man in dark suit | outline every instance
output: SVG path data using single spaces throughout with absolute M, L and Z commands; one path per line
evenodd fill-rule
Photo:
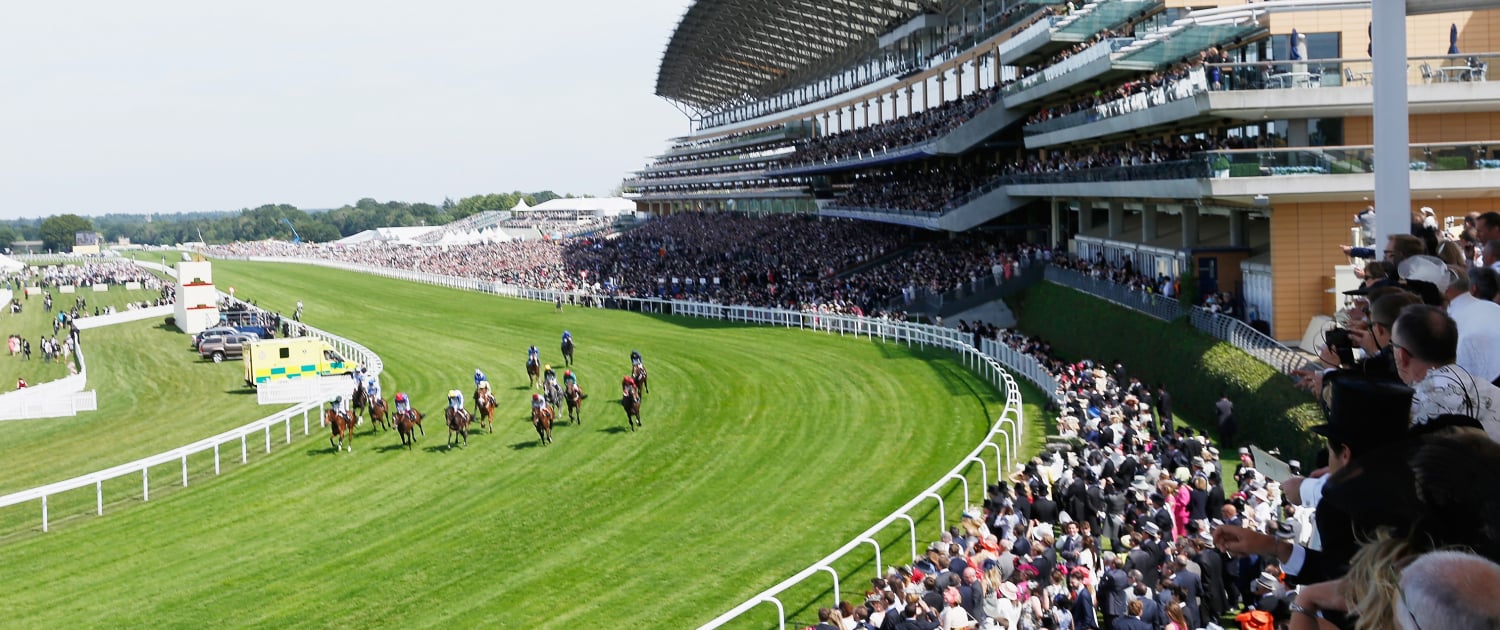
M 831 619 L 832 613 L 832 609 L 825 607 L 819 609 L 817 613 L 819 622 L 814 628 L 814 630 L 841 630 L 839 627 L 832 623 Z
M 1058 556 L 1070 567 L 1078 565 L 1078 553 L 1083 549 L 1082 539 L 1077 522 L 1070 522 L 1064 526 L 1064 535 L 1057 542 Z
M 1208 619 L 1217 619 L 1224 614 L 1226 604 L 1224 559 L 1217 550 L 1211 546 L 1211 541 L 1199 541 L 1197 554 L 1191 557 L 1199 566 L 1201 575 L 1203 594 L 1202 606 Z
M 1142 620 L 1143 608 L 1143 603 L 1138 600 L 1129 602 L 1127 609 L 1127 615 L 1114 620 L 1109 626 L 1109 630 L 1153 630 L 1152 626 Z
M 1031 507 L 1031 518 L 1042 523 L 1053 523 L 1057 522 L 1059 515 L 1059 511 L 1058 504 L 1050 497 L 1050 486 L 1044 486 L 1043 492 L 1037 494 L 1034 498 Z
M 936 615 L 933 611 L 926 607 L 926 603 L 920 603 L 906 607 L 902 612 L 903 619 L 895 625 L 896 630 L 936 630 L 939 626 Z
M 1155 630 L 1162 630 L 1166 625 L 1167 621 L 1163 607 L 1155 598 L 1149 596 L 1150 591 L 1145 583 L 1138 581 L 1133 588 L 1133 593 L 1135 597 L 1133 601 L 1141 604 L 1142 608 L 1139 618 Z
M 1110 552 L 1105 552 L 1102 558 L 1106 564 L 1096 589 L 1099 595 L 1106 628 L 1114 628 L 1117 619 L 1126 613 L 1126 594 L 1125 590 L 1129 579 L 1124 569 L 1124 557 Z
M 1175 571 L 1171 579 L 1173 583 L 1180 588 L 1185 597 L 1185 608 L 1184 612 L 1191 627 L 1200 627 L 1202 621 L 1200 602 L 1203 591 L 1201 578 L 1188 569 L 1188 564 L 1192 561 L 1185 555 L 1179 554 L 1175 561 Z
M 1167 542 L 1171 541 L 1173 537 L 1173 525 L 1172 516 L 1165 506 L 1165 497 L 1158 493 L 1153 493 L 1150 497 L 1152 508 L 1150 519 L 1158 528 L 1162 541 Z
M 1139 571 L 1142 576 L 1142 581 L 1149 586 L 1157 584 L 1160 578 L 1159 563 L 1147 545 L 1148 542 L 1154 544 L 1150 530 L 1155 528 L 1155 523 L 1148 523 L 1146 528 L 1136 534 L 1142 538 L 1129 553 L 1127 557 L 1126 568 L 1130 571 Z
M 1069 610 L 1074 619 L 1074 628 L 1081 630 L 1085 629 L 1098 630 L 1097 616 L 1092 598 L 1084 585 L 1084 572 L 1080 569 L 1069 574 L 1069 585 L 1073 593 L 1073 599 Z
M 1174 432 L 1174 422 L 1172 416 L 1172 399 L 1169 393 L 1165 389 L 1164 384 L 1159 384 L 1157 388 L 1157 405 L 1156 409 L 1162 432 L 1169 434 Z

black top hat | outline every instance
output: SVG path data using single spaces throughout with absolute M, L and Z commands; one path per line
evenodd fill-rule
M 1397 442 L 1407 435 L 1410 422 L 1410 413 L 1413 390 L 1400 382 L 1372 379 L 1358 372 L 1344 370 L 1331 373 L 1324 379 L 1324 401 L 1328 422 L 1311 428 L 1313 432 L 1347 445 L 1367 448 Z

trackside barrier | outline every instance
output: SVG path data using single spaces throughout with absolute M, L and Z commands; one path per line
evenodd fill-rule
M 1218 339 L 1229 343 L 1287 375 L 1304 367 L 1308 359 L 1239 319 L 1196 306 L 1186 309 L 1176 300 L 1158 295 L 1133 290 L 1109 280 L 1090 276 L 1071 269 L 1048 266 L 1045 280 L 1087 293 L 1093 296 L 1164 321 L 1174 321 L 1186 314 L 1195 328 Z
M 1054 397 L 1059 389 L 1056 382 L 1034 358 L 992 340 L 982 339 L 983 350 L 970 344 L 974 336 L 953 329 L 884 319 L 688 301 L 629 298 L 511 286 L 481 280 L 312 259 L 260 257 L 224 257 L 261 262 L 285 262 L 323 266 L 428 284 L 547 302 L 561 299 L 566 303 L 627 309 L 634 311 L 716 319 L 853 336 L 882 341 L 943 348 L 957 352 L 965 366 L 1005 394 L 1005 408 L 984 439 L 953 468 L 930 487 L 832 553 L 797 574 L 765 590 L 705 624 L 702 628 L 717 628 L 765 602 L 775 606 L 783 630 L 787 622 L 785 607 L 777 596 L 819 572 L 833 576 L 834 604 L 838 599 L 839 576 L 832 563 L 868 543 L 876 547 L 876 574 L 884 575 L 875 535 L 898 521 L 905 521 L 914 559 L 917 551 L 917 524 L 911 513 L 929 499 L 937 500 L 939 513 L 936 536 L 946 527 L 947 508 L 940 492 L 955 479 L 962 481 L 964 509 L 973 504 L 965 471 L 977 460 L 987 488 L 988 470 L 984 454 L 994 449 L 995 477 L 999 481 L 1019 460 L 1024 422 L 1021 394 L 1012 370 Z
M 284 444 L 291 444 L 294 418 L 301 416 L 303 436 L 310 435 L 311 416 L 316 416 L 321 427 L 321 400 L 294 406 L 238 428 L 162 453 L 71 479 L 11 494 L 0 496 L 0 508 L 40 500 L 42 532 L 49 531 L 48 497 L 61 493 L 92 486 L 96 489 L 96 514 L 103 515 L 104 509 L 103 482 L 138 473 L 142 478 L 142 501 L 149 501 L 151 485 L 149 470 L 153 467 L 180 461 L 182 470 L 181 483 L 185 487 L 189 484 L 188 456 L 213 451 L 215 476 L 221 473 L 221 447 L 238 442 L 241 463 L 247 462 L 249 445 L 253 437 L 257 443 L 263 434 L 265 453 L 271 452 L 273 427 L 283 427 Z M 377 375 L 384 368 L 380 358 L 358 343 L 309 327 L 308 333 L 323 338 L 347 357 L 355 358 Z M 155 269 L 159 265 L 148 264 Z

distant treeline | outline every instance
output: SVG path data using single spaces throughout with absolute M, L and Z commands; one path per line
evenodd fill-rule
M 44 250 L 67 251 L 73 246 L 75 231 L 101 231 L 107 243 L 115 243 L 122 235 L 135 244 L 166 245 L 200 240 L 211 243 L 273 239 L 291 240 L 293 233 L 282 220 L 289 221 L 305 242 L 329 242 L 373 228 L 445 224 L 483 211 L 508 210 L 522 200 L 531 205 L 574 195 L 559 195 L 551 191 L 525 193 L 517 192 L 469 196 L 456 202 L 445 198 L 441 204 L 375 201 L 369 197 L 333 210 L 303 210 L 287 204 L 268 204 L 250 210 L 170 214 L 108 214 L 91 218 L 67 214 L 43 218 L 0 221 L 0 247 L 9 247 L 18 240 L 42 240 Z

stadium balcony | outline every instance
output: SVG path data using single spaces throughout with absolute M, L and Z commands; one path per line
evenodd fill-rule
M 656 185 L 673 185 L 708 184 L 744 180 L 762 179 L 768 176 L 768 171 L 763 168 L 746 170 L 715 173 L 707 173 L 694 175 L 651 177 L 639 177 L 626 180 L 624 184 L 630 187 L 640 187 Z
M 682 157 L 712 152 L 750 149 L 769 144 L 786 144 L 807 136 L 812 130 L 811 125 L 792 123 L 765 130 L 756 130 L 734 134 L 701 142 L 681 143 L 675 145 L 659 157 L 664 159 L 670 157 Z
M 731 188 L 690 189 L 676 190 L 641 190 L 634 193 L 631 199 L 642 202 L 714 199 L 730 200 L 741 199 L 779 199 L 806 198 L 808 195 L 806 186 L 769 185 L 764 187 L 747 186 Z
M 636 174 L 645 175 L 660 173 L 664 174 L 702 169 L 709 169 L 717 167 L 744 165 L 748 168 L 753 167 L 765 168 L 780 162 L 795 149 L 791 144 L 786 144 L 769 151 L 759 151 L 719 157 L 669 161 L 658 161 L 651 164 Z
M 997 50 L 1002 64 L 1017 67 L 1037 64 L 1073 46 L 1089 41 L 1102 32 L 1161 11 L 1166 6 L 1159 0 L 1103 0 L 1086 4 L 1066 16 L 1050 16 L 1033 24 L 1000 45 Z
M 1003 178 L 995 178 L 964 194 L 947 202 L 941 210 L 936 212 L 900 208 L 848 207 L 839 206 L 837 200 L 818 201 L 819 214 L 823 216 L 881 222 L 933 230 L 963 232 L 1007 214 L 1027 204 L 1032 200 L 1015 198 L 1006 191 Z
M 1207 64 L 1191 71 L 1186 77 L 1171 84 L 1024 125 L 1025 145 L 1032 149 L 1137 135 L 1157 129 L 1178 128 L 1212 120 L 1302 119 L 1371 114 L 1372 92 L 1368 83 L 1370 59 L 1321 59 L 1299 62 Z M 1409 107 L 1412 114 L 1439 113 L 1478 108 L 1486 111 L 1500 106 L 1500 82 L 1487 82 L 1487 68 L 1491 60 L 1500 61 L 1500 53 L 1410 58 Z M 1420 73 L 1423 63 L 1433 69 L 1426 81 Z M 1445 75 L 1453 80 L 1433 78 Z

